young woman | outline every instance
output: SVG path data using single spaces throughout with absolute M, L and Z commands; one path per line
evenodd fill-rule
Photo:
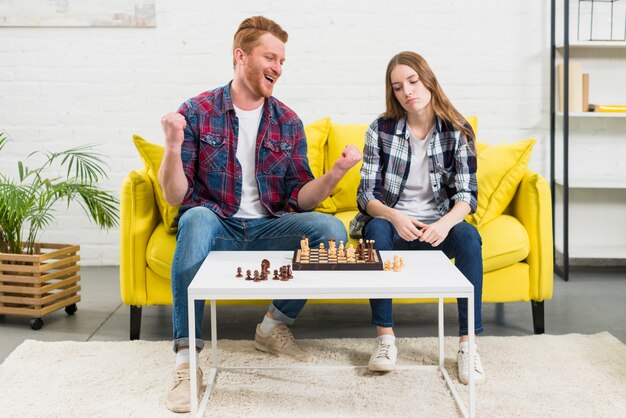
M 351 236 L 375 240 L 375 248 L 382 250 L 441 250 L 450 258 L 454 258 L 456 265 L 473 285 L 475 294 L 475 334 L 482 333 L 481 306 L 483 269 L 482 264 L 481 239 L 476 229 L 463 220 L 467 215 L 475 211 L 477 206 L 476 157 L 474 133 L 470 125 L 449 101 L 425 59 L 415 52 L 401 52 L 391 59 L 386 70 L 386 112 L 372 123 L 367 131 L 360 185 L 357 198 L 360 212 L 350 223 Z M 393 326 L 392 299 L 371 299 L 372 321 L 377 331 L 377 348 L 367 365 L 372 371 L 393 371 L 397 356 Z M 457 357 L 460 381 L 467 384 L 469 368 L 467 310 L 467 299 L 458 299 L 460 345 Z M 486 378 L 479 355 L 475 355 L 476 383 Z

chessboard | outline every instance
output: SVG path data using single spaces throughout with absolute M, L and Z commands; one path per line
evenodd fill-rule
M 300 249 L 294 251 L 292 266 L 292 270 L 383 270 L 383 263 L 379 252 L 375 249 L 373 250 L 372 261 L 368 261 L 368 253 L 369 249 L 365 248 L 363 254 L 363 260 L 357 257 L 356 261 L 347 262 L 347 257 L 329 256 L 327 250 L 322 252 L 317 248 L 310 248 L 308 256 L 303 256 Z

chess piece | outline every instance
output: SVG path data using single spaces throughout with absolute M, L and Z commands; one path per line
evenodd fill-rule
M 259 275 L 259 271 L 258 270 L 254 270 L 254 281 L 259 281 L 260 279 Z
M 242 272 L 242 268 L 241 267 L 237 267 L 237 271 L 236 276 L 238 278 L 242 278 L 243 276 Z
M 280 279 L 278 275 L 278 271 L 279 270 L 275 269 L 274 268 L 273 275 L 274 273 L 273 280 L 278 280 Z
M 386 271 L 390 271 L 391 269 L 390 260 L 385 260 L 383 270 Z
M 347 261 L 350 262 L 355 262 L 355 250 L 353 245 L 351 243 L 350 246 L 346 249 L 346 253 Z
M 300 246 L 302 254 L 303 253 L 308 253 L 309 249 L 309 242 L 307 237 L 305 236 L 303 236 L 300 242 Z
M 267 274 L 269 274 L 270 263 L 269 260 L 265 259 L 263 259 L 261 263 L 261 274 L 265 274 L 267 277 Z
M 340 257 L 344 257 L 346 256 L 345 253 L 344 241 L 342 240 L 340 240 L 340 242 L 338 250 L 338 256 Z
M 368 246 L 367 253 L 367 261 L 369 262 L 373 262 L 374 260 L 374 240 L 368 240 L 367 242 Z
M 293 277 L 291 265 L 287 265 L 287 276 L 289 280 L 293 279 Z
M 249 270 L 246 270 L 246 280 L 252 280 L 251 274 L 251 270 L 247 269 Z
M 335 239 L 332 239 L 328 241 L 329 245 L 328 253 L 329 257 L 333 257 L 333 258 L 337 256 L 337 252 L 336 243 Z
M 401 268 L 399 258 L 398 256 L 394 256 L 393 261 L 393 271 L 397 272 L 401 270 Z
M 330 239 L 328 241 L 328 248 L 327 252 L 330 257 L 333 253 L 333 249 L 335 248 L 334 240 Z
M 403 257 L 400 257 L 399 260 L 399 264 L 402 269 L 404 266 L 404 261 Z
M 286 266 L 281 266 L 280 269 L 281 270 L 280 275 L 280 280 L 283 281 L 287 281 L 289 280 L 287 272 Z

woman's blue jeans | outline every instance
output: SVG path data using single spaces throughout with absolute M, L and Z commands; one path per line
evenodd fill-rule
M 195 207 L 186 211 L 179 219 L 177 237 L 177 242 L 171 269 L 171 280 L 173 299 L 173 334 L 175 351 L 181 346 L 189 346 L 187 289 L 204 260 L 211 251 L 253 251 L 294 250 L 298 248 L 303 235 L 308 236 L 311 246 L 316 246 L 331 239 L 347 241 L 347 234 L 342 222 L 333 216 L 315 212 L 291 213 L 278 217 L 254 219 L 234 218 L 222 218 L 205 207 Z M 288 324 L 292 323 L 305 305 L 306 300 L 274 300 L 269 308 L 274 317 Z M 198 349 L 203 349 L 202 326 L 204 301 L 196 301 L 195 309 L 196 317 L 196 344 Z
M 418 241 L 406 241 L 399 236 L 391 223 L 383 219 L 375 218 L 366 224 L 363 231 L 364 239 L 375 239 L 375 248 L 379 250 L 442 250 L 448 258 L 455 258 L 455 265 L 474 286 L 474 303 L 475 335 L 483 332 L 481 311 L 482 303 L 482 285 L 483 277 L 482 254 L 482 240 L 475 227 L 466 222 L 461 222 L 453 227 L 444 241 L 436 248 L 427 243 Z M 370 299 L 372 314 L 372 324 L 381 327 L 393 327 L 392 299 Z M 468 335 L 467 298 L 459 298 L 457 301 L 459 321 L 459 335 Z

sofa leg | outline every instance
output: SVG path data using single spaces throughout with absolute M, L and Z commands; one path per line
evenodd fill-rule
M 503 324 L 505 315 L 504 308 L 504 303 L 495 303 L 495 320 L 497 324 Z
M 537 334 L 544 334 L 545 332 L 544 306 L 544 301 L 531 301 L 531 306 L 532 310 L 534 333 Z
M 140 337 L 141 322 L 142 308 L 141 306 L 136 306 L 130 305 L 130 340 L 138 340 Z

